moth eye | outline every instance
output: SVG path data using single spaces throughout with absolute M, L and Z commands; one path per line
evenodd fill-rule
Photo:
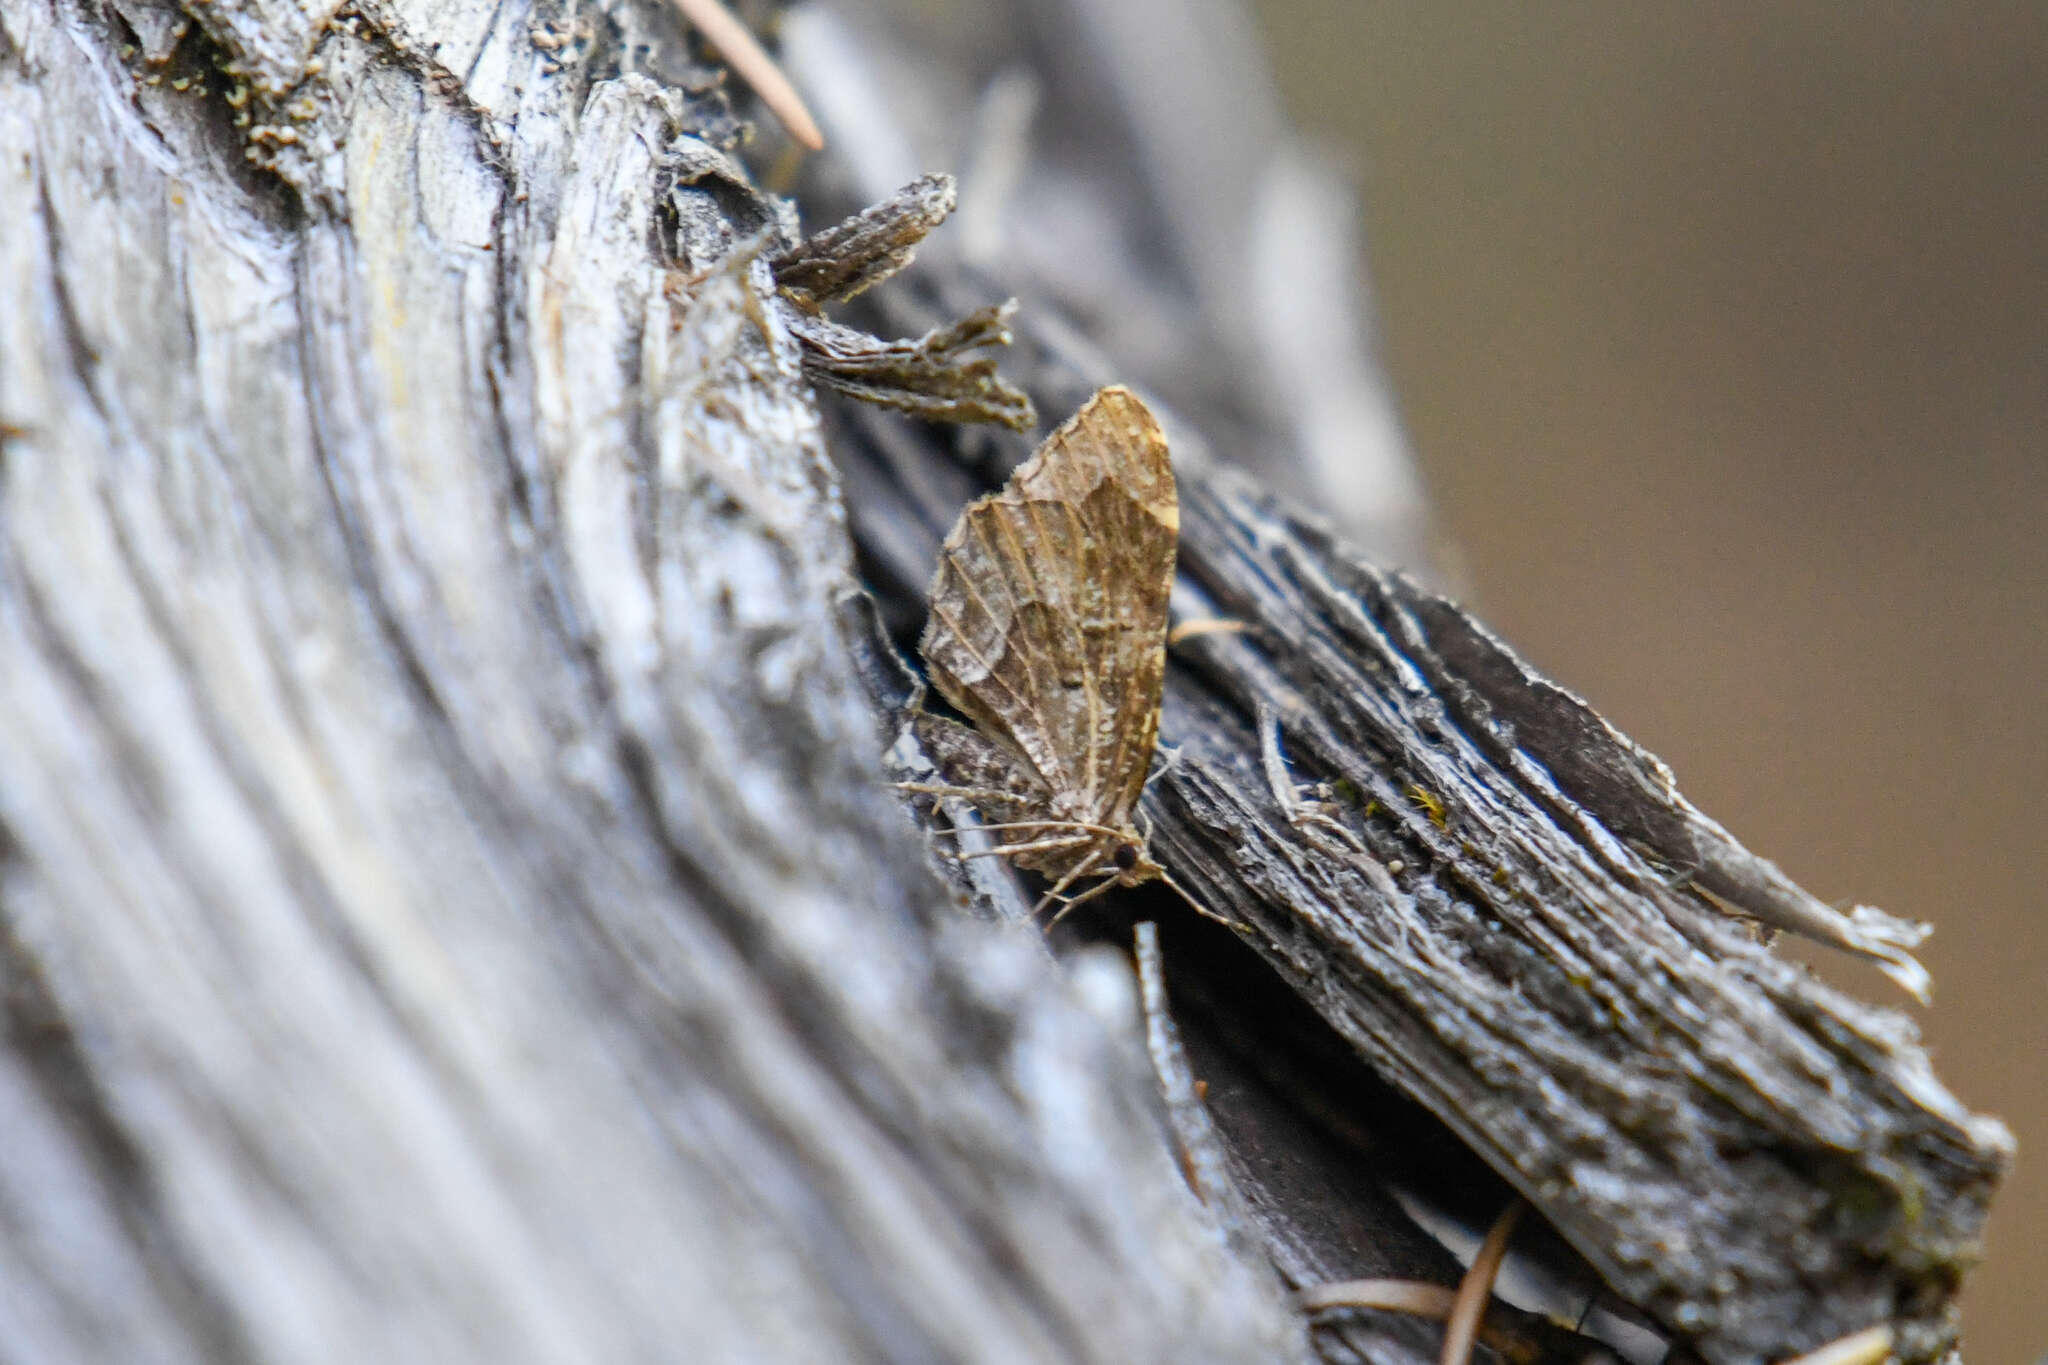
M 1134 868 L 1137 860 L 1137 848 L 1130 844 L 1123 844 L 1118 847 L 1113 855 L 1113 862 L 1119 871 L 1128 872 Z

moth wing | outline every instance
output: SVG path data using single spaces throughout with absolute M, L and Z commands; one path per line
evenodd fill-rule
M 1128 823 L 1144 783 L 1155 744 L 1164 667 L 1164 644 L 1178 530 L 1177 499 L 1166 442 L 1154 417 L 1129 389 L 1102 389 L 1045 442 L 1002 491 L 971 504 L 944 543 L 931 593 L 932 613 L 920 647 L 936 685 L 949 702 L 1026 758 L 1053 792 L 1074 794 L 1079 818 L 1116 826 Z
M 974 729 L 939 716 L 920 713 L 912 716 L 912 731 L 946 783 L 959 789 L 984 816 L 996 821 L 1016 821 L 1043 817 L 1050 799 L 1037 772 L 1014 750 Z

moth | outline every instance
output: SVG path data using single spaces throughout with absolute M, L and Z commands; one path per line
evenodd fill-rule
M 1000 491 L 968 505 L 944 542 L 930 591 L 930 617 L 919 646 L 936 689 L 973 727 L 919 711 L 915 731 L 946 782 L 905 787 L 962 798 L 980 810 L 1001 842 L 988 852 L 1045 875 L 1051 886 L 1037 909 L 1059 902 L 1062 914 L 1113 887 L 1172 880 L 1149 853 L 1146 835 L 1135 824 L 1157 737 L 1180 513 L 1167 442 L 1154 416 L 1129 388 L 1102 388 L 1041 445 Z

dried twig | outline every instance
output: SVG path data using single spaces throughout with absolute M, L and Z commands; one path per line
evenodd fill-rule
M 1782 1365 L 1878 1365 L 1890 1356 L 1896 1335 L 1889 1326 L 1879 1325 L 1837 1340 L 1817 1350 L 1782 1363 Z
M 1447 1324 L 1441 1359 L 1442 1365 L 1468 1365 L 1479 1325 L 1513 1233 L 1527 1207 L 1525 1201 L 1516 1198 L 1504 1211 L 1490 1229 L 1458 1289 Z
M 718 0 L 673 0 L 680 12 L 726 60 L 732 71 L 746 81 L 797 143 L 815 153 L 825 146 L 822 133 L 795 88 L 753 34 Z

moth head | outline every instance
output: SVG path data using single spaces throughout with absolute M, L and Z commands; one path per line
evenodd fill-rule
M 1162 877 L 1163 869 L 1151 859 L 1141 838 L 1133 835 L 1119 840 L 1110 852 L 1110 862 L 1115 872 L 1117 883 L 1126 886 L 1133 886 Z

